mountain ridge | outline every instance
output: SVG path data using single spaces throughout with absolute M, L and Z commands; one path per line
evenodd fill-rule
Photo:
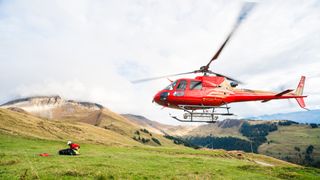
M 251 117 L 245 118 L 248 119 L 267 120 L 272 120 L 276 119 L 283 120 L 289 120 L 301 123 L 313 123 L 320 124 L 320 109 L 313 109 L 315 110 L 304 111 L 300 111 L 285 113 L 280 113 L 264 115 Z

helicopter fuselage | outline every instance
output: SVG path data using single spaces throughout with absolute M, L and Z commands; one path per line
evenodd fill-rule
M 237 102 L 254 101 L 259 101 L 266 102 L 275 99 L 283 99 L 296 98 L 297 102 L 300 98 L 307 97 L 296 93 L 290 93 L 294 90 L 288 90 L 278 93 L 267 91 L 255 90 L 243 89 L 239 89 L 235 88 L 236 84 L 229 83 L 224 77 L 212 76 L 199 76 L 194 79 L 187 79 L 185 78 L 179 79 L 173 82 L 167 87 L 157 93 L 154 97 L 153 101 L 162 106 L 171 108 L 175 108 L 180 109 L 179 106 L 188 105 L 186 106 L 194 107 L 194 109 L 199 109 L 203 106 L 216 106 L 218 107 L 223 105 Z M 304 82 L 305 77 L 302 77 L 298 87 L 303 88 Z M 301 107 L 305 108 L 304 107 L 305 105 L 298 102 Z

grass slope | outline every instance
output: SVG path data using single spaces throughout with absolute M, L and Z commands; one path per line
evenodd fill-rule
M 301 179 L 315 179 L 320 178 L 320 170 L 296 166 L 264 156 L 246 154 L 240 157 L 238 155 L 219 150 L 211 151 L 182 148 L 136 147 L 118 147 L 84 143 L 81 144 L 81 156 L 72 157 L 60 156 L 56 154 L 59 149 L 65 148 L 65 144 L 58 141 L 19 137 L 0 133 L 0 179 L 94 179 L 186 179 L 272 179 L 292 178 Z M 43 157 L 37 155 L 44 152 L 50 153 L 50 157 Z M 272 164 L 274 167 L 264 166 L 255 163 L 264 161 L 266 165 Z
M 5 132 L 5 133 L 23 136 L 44 139 L 65 141 L 70 140 L 74 140 L 82 142 L 88 142 L 92 143 L 109 145 L 118 146 L 142 146 L 144 145 L 132 139 L 136 127 L 130 126 L 132 127 L 128 128 L 129 125 L 125 124 L 124 121 L 116 121 L 114 118 L 112 121 L 111 128 L 107 125 L 100 127 L 92 125 L 86 123 L 76 122 L 69 122 L 49 120 L 45 120 L 34 116 L 29 114 L 21 113 L 5 109 L 0 109 L 0 132 Z M 176 146 L 169 140 L 159 135 L 153 134 L 153 137 L 159 139 L 163 146 Z M 103 114 L 102 118 L 103 120 L 102 122 L 106 123 L 106 119 Z M 120 130 L 120 125 L 127 126 Z
M 302 163 L 303 159 L 304 159 L 305 153 L 306 148 L 310 145 L 314 145 L 313 157 L 315 161 L 320 161 L 320 128 L 312 128 L 307 125 L 303 125 L 299 125 L 283 126 L 278 126 L 278 130 L 270 133 L 267 138 L 270 143 L 266 143 L 262 144 L 259 148 L 259 153 L 265 154 L 271 156 L 281 159 L 288 160 L 294 162 Z M 299 148 L 301 151 L 296 151 L 295 147 Z
M 31 115 L 16 112 L 5 109 L 0 109 L 0 131 L 12 134 L 43 139 L 58 140 L 66 141 L 67 140 L 75 140 L 83 142 L 88 142 L 111 145 L 119 145 L 126 146 L 139 145 L 141 144 L 136 142 L 130 137 L 121 135 L 121 134 L 102 128 L 83 123 L 71 123 L 58 121 L 44 120 L 40 118 L 35 117 Z

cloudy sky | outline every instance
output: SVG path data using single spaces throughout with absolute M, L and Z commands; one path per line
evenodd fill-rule
M 101 0 L 90 1 L 82 0 L 16 0 L 0 0 L 0 103 L 20 97 L 39 95 L 59 95 L 67 99 L 97 102 L 119 113 L 136 113 L 164 123 L 177 123 L 169 118 L 168 113 L 177 113 L 151 103 L 154 94 L 170 82 L 166 79 L 140 84 L 131 84 L 130 80 L 175 73 L 192 71 L 207 63 L 231 29 L 239 12 L 242 1 L 230 0 L 111 0 L 107 1 Z M 258 5 L 236 33 L 217 61 L 212 64 L 212 70 L 232 76 L 245 82 L 244 88 L 280 91 L 289 88 L 296 88 L 301 75 L 307 75 L 305 94 L 309 95 L 305 102 L 310 109 L 320 108 L 320 77 L 320 1 L 297 0 L 269 1 L 259 1 Z M 290 102 L 284 100 L 265 103 L 256 102 L 232 104 L 232 111 L 242 117 L 281 112 L 301 111 L 295 101 Z

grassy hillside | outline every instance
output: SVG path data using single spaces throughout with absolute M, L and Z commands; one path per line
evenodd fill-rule
M 277 131 L 271 132 L 267 137 L 269 143 L 265 143 L 259 147 L 259 153 L 265 154 L 271 156 L 293 162 L 304 164 L 310 164 L 305 161 L 307 153 L 306 152 L 307 147 L 311 145 L 314 147 L 311 157 L 314 161 L 309 163 L 314 164 L 318 163 L 317 167 L 320 167 L 320 128 L 312 128 L 307 125 L 293 125 L 289 126 L 279 126 Z
M 228 152 L 220 150 L 208 151 L 210 150 L 196 150 L 185 148 L 176 148 L 142 147 L 121 147 L 109 146 L 86 143 L 81 143 L 81 155 L 74 157 L 59 156 L 56 151 L 66 147 L 64 142 L 21 137 L 0 133 L 0 179 L 55 179 L 59 178 L 68 179 L 142 179 L 240 179 L 280 179 L 285 178 L 308 179 L 315 179 L 320 177 L 320 170 L 312 168 L 304 168 L 281 161 L 260 155 L 244 154 L 239 155 L 239 152 Z M 49 153 L 50 157 L 44 157 L 38 156 L 38 153 Z
M 32 137 L 43 139 L 68 141 L 66 140 L 76 140 L 82 142 L 90 142 L 100 144 L 123 146 L 142 146 L 143 144 L 133 139 L 135 130 L 139 130 L 139 127 L 126 123 L 124 118 L 120 119 L 116 119 L 116 114 L 102 112 L 100 116 L 101 121 L 98 126 L 91 125 L 86 123 L 76 122 L 70 122 L 51 120 L 42 119 L 29 114 L 27 114 L 0 108 L 0 131 L 10 134 Z M 169 140 L 160 135 L 152 134 L 152 136 L 160 141 L 162 146 L 176 146 Z
M 36 97 L 31 97 L 14 100 L 7 103 L 1 106 L 4 109 L 10 109 L 14 111 L 34 116 L 43 119 L 65 122 L 75 123 L 82 122 L 107 129 L 127 136 L 131 136 L 135 130 L 141 128 L 133 123 L 122 116 L 111 111 L 98 104 L 94 103 L 86 102 L 81 102 L 70 100 L 65 100 L 58 96 L 34 96 Z
M 26 114 L 12 111 L 5 109 L 0 109 L 0 131 L 10 134 L 18 135 L 22 136 L 40 138 L 40 139 L 61 140 L 65 141 L 68 140 L 75 140 L 85 142 L 91 142 L 103 144 L 111 144 L 127 146 L 130 145 L 140 145 L 140 143 L 135 142 L 131 137 L 122 135 L 113 131 L 83 123 L 73 123 L 57 121 L 46 120 Z
M 186 137 L 191 136 L 205 136 L 224 137 L 228 137 L 230 136 L 246 140 L 247 138 L 240 133 L 239 130 L 244 121 L 242 120 L 229 119 L 222 121 L 218 121 L 217 123 L 213 124 L 207 124 L 199 126 L 200 127 L 195 128 L 187 134 L 185 135 Z
M 295 163 L 305 165 L 310 165 L 316 167 L 320 167 L 320 129 L 316 124 L 312 124 L 313 128 L 309 125 L 300 124 L 290 121 L 283 121 L 277 120 L 269 121 L 247 120 L 249 121 L 237 120 L 227 120 L 211 125 L 203 125 L 196 128 L 183 138 L 190 143 L 201 147 L 214 148 L 212 149 L 219 148 L 229 150 L 240 150 L 248 152 L 252 151 Z

